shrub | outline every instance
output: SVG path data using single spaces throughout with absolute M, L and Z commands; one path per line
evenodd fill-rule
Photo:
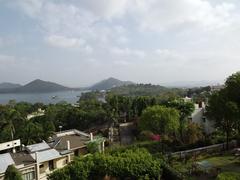
M 64 167 L 64 168 L 57 170 L 52 173 L 48 175 L 48 179 L 55 180 L 71 180 L 70 176 L 69 169 L 68 167 Z
M 124 150 L 116 151 L 104 154 L 96 153 L 96 154 L 78 158 L 72 163 L 68 166 L 62 169 L 55 172 L 49 176 L 49 180 L 68 179 L 66 180 L 73 179 L 85 180 L 90 179 L 95 179 L 106 176 L 123 178 L 138 179 L 159 179 L 161 175 L 161 161 L 154 158 L 147 150 L 143 149 L 135 149 L 131 150 Z
M 180 173 L 168 165 L 166 164 L 165 163 L 162 167 L 163 172 L 162 173 L 162 177 L 163 179 L 172 180 L 180 180 L 184 179 L 182 175 L 180 174 L 182 173 Z
M 87 145 L 87 148 L 89 152 L 93 154 L 94 153 L 98 152 L 99 150 L 99 144 L 95 141 L 91 142 L 90 141 Z
M 5 175 L 4 180 L 22 180 L 22 176 L 20 172 L 16 169 L 14 165 L 9 165 L 5 173 Z
M 234 172 L 224 172 L 222 173 L 221 173 L 217 176 L 217 180 L 240 180 L 240 173 Z

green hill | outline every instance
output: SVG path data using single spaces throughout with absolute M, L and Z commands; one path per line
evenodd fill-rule
M 131 85 L 127 85 L 119 87 L 112 88 L 110 91 L 115 94 L 130 96 L 155 96 L 170 95 L 174 95 L 183 96 L 186 92 L 186 90 L 179 88 L 169 88 L 162 86 L 158 85 L 146 84 L 129 84 Z

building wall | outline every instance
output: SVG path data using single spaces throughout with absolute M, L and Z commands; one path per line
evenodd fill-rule
M 21 169 L 18 169 L 19 171 L 23 176 L 23 180 L 31 180 L 35 179 L 35 166 L 33 165 L 31 166 L 25 167 Z M 4 174 L 1 174 L 0 176 L 0 180 L 4 180 Z M 28 173 L 32 173 L 32 177 L 31 175 L 27 175 Z M 29 179 L 31 177 L 34 179 Z
M 54 168 L 53 170 L 50 170 L 49 165 L 49 161 L 43 162 L 45 163 L 40 163 L 40 169 L 39 167 L 40 173 L 40 180 L 47 180 L 47 175 L 53 172 L 54 170 L 62 168 L 66 165 L 67 165 L 67 157 L 61 157 L 63 158 L 55 159 L 53 160 Z M 41 165 L 43 165 L 42 169 L 41 166 Z
M 198 105 L 195 105 L 195 109 L 191 117 L 192 118 L 192 122 L 197 123 L 203 127 L 205 132 L 205 133 L 209 134 L 213 132 L 214 130 L 214 122 L 213 122 L 206 118 L 204 114 L 205 112 L 205 107 L 201 108 L 198 107 Z

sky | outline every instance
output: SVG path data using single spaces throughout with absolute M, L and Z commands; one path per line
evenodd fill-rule
M 109 77 L 113 77 L 123 80 L 129 80 L 139 83 L 146 83 L 161 84 L 170 82 L 187 81 L 222 81 L 228 76 L 240 69 L 240 0 L 116 0 L 0 0 L 0 82 L 12 82 L 24 84 L 35 79 L 41 79 L 55 82 L 72 87 L 86 86 Z

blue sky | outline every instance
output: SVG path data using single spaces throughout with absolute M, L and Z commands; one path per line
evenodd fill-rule
M 85 86 L 109 77 L 114 77 L 124 80 L 130 80 L 136 82 L 160 84 L 170 82 L 182 81 L 223 80 L 229 75 L 240 69 L 240 10 L 239 0 L 117 0 L 0 0 L 0 82 L 10 81 L 24 84 L 34 79 L 40 79 L 58 82 L 70 86 Z

